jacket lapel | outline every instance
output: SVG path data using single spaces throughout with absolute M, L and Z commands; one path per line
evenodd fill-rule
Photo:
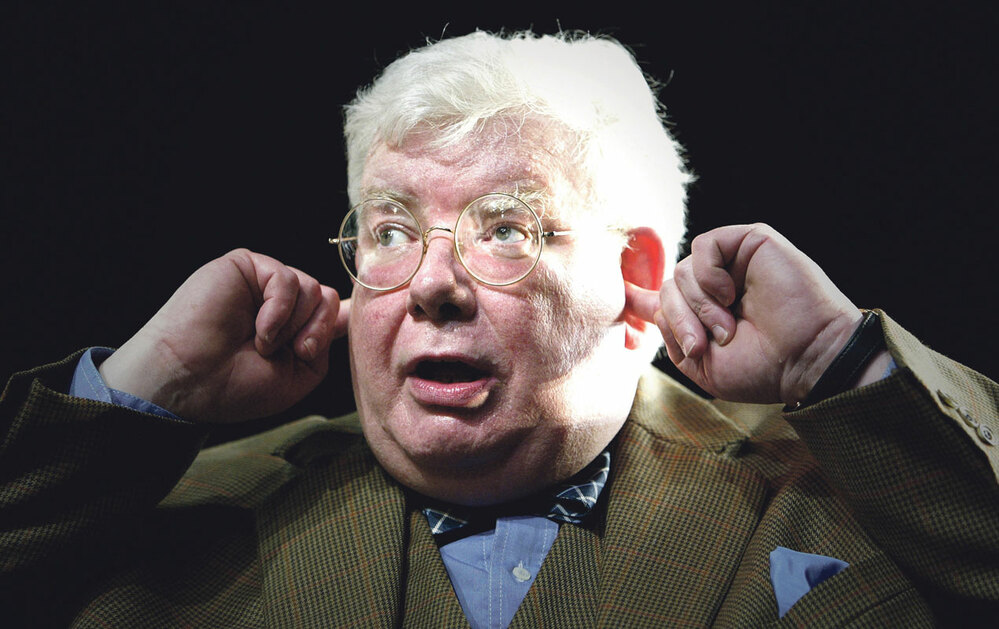
M 533 584 L 511 622 L 511 629 L 551 626 L 560 627 L 582 627 L 591 626 L 598 600 L 601 551 L 599 532 L 570 524 L 563 524 Z
M 765 485 L 760 477 L 739 464 L 736 456 L 747 435 L 703 400 L 664 377 L 645 377 L 640 385 L 633 410 L 616 443 L 607 506 L 597 626 L 709 626 L 728 589 L 764 506 Z
M 315 461 L 281 494 L 269 501 L 258 513 L 259 558 L 262 566 L 264 607 L 268 626 L 299 627 L 360 625 L 371 627 L 390 627 L 398 625 L 405 548 L 404 539 L 405 499 L 401 489 L 389 479 L 363 444 L 358 440 L 354 445 L 328 458 Z
M 452 586 L 447 571 L 425 515 L 418 509 L 411 509 L 409 515 L 409 542 L 403 626 L 420 628 L 429 627 L 446 627 L 450 629 L 466 629 L 469 625 Z

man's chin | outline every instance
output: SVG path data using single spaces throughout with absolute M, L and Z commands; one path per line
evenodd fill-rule
M 457 443 L 453 440 L 442 442 L 424 440 L 418 443 L 409 443 L 404 451 L 396 450 L 397 458 L 386 452 L 376 453 L 383 466 L 399 482 L 423 494 L 443 500 L 465 504 L 484 504 L 502 502 L 523 489 L 525 479 L 530 478 L 532 466 L 518 458 L 519 453 L 515 443 Z
M 407 450 L 407 457 L 411 463 L 425 473 L 442 479 L 459 478 L 472 480 L 488 476 L 497 470 L 513 463 L 514 445 L 493 440 L 489 443 L 473 442 L 464 443 L 451 438 L 441 441 L 425 440 L 412 444 Z
M 446 471 L 440 469 L 440 475 L 421 476 L 419 483 L 409 483 L 397 478 L 401 483 L 423 495 L 450 503 L 472 506 L 484 506 L 498 504 L 522 498 L 538 491 L 550 483 L 546 481 L 540 482 L 538 476 L 494 467 Z

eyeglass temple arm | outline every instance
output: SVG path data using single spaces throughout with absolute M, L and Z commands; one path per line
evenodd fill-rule
M 561 236 L 569 234 L 573 231 L 571 230 L 565 230 L 561 231 L 544 231 L 541 235 L 545 238 Z M 329 238 L 328 240 L 329 244 L 337 245 L 347 241 L 352 241 L 357 240 L 357 237 L 347 237 L 345 238 Z M 435 228 L 439 230 L 444 228 Z M 450 229 L 445 231 L 451 231 Z

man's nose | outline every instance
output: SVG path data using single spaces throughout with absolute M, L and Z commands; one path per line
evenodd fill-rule
M 408 289 L 407 309 L 414 318 L 428 318 L 432 320 L 468 320 L 474 315 L 476 307 L 475 293 L 476 283 L 456 257 L 453 240 L 454 235 L 450 229 L 437 227 L 427 231 L 427 250 L 420 267 L 411 280 Z

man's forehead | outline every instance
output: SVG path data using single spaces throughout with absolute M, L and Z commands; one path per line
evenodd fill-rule
M 425 136 L 415 136 L 395 147 L 380 141 L 372 150 L 366 163 L 360 187 L 361 197 L 383 196 L 418 205 L 426 203 L 443 204 L 462 207 L 476 197 L 491 192 L 504 192 L 515 195 L 534 205 L 539 213 L 550 213 L 555 197 L 564 194 L 564 163 L 552 153 L 550 147 L 530 136 L 500 136 L 480 133 L 457 145 L 437 147 Z
M 408 147 L 402 149 L 380 144 L 375 147 L 366 163 L 362 178 L 362 190 L 385 188 L 434 189 L 442 184 L 464 182 L 470 186 L 478 183 L 500 185 L 518 185 L 524 187 L 546 187 L 550 169 L 544 162 L 544 155 L 529 152 L 523 147 L 507 150 L 499 146 L 481 150 L 474 148 L 413 150 Z

